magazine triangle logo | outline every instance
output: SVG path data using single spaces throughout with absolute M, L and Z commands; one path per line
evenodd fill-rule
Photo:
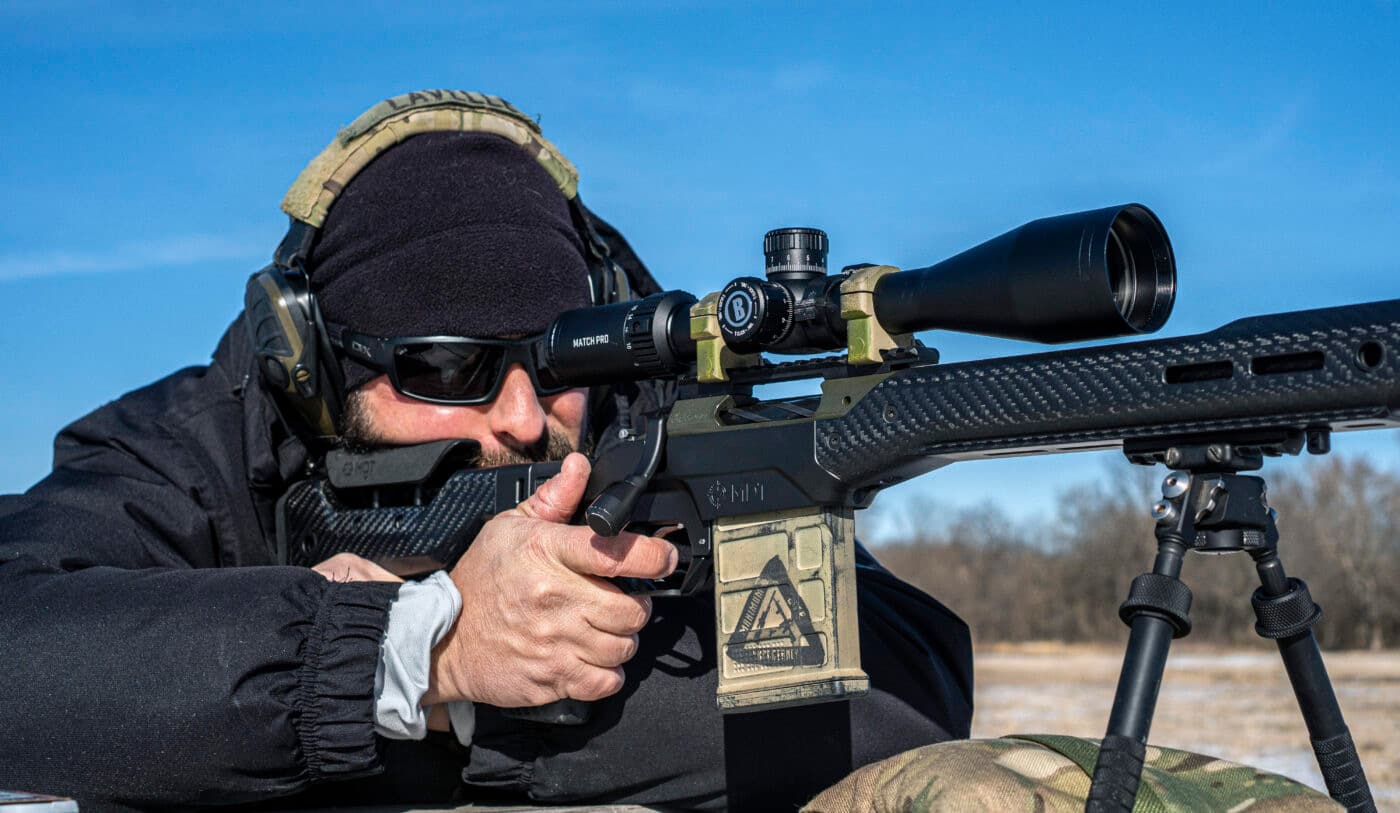
M 749 592 L 735 630 L 726 643 L 726 656 L 736 663 L 756 667 L 821 666 L 826 658 L 821 637 L 813 628 L 809 611 L 792 582 L 779 556 L 774 556 L 765 565 L 759 577 L 759 584 Z

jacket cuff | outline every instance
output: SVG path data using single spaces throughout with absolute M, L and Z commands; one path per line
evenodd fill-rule
M 326 592 L 306 642 L 294 700 L 297 733 L 312 780 L 349 778 L 379 771 L 374 724 L 375 676 L 390 606 L 401 584 L 380 582 L 331 583 L 326 584 Z

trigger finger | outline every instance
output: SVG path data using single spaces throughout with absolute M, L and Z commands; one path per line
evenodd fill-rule
M 669 575 L 676 567 L 678 552 L 674 545 L 664 540 L 625 531 L 614 538 L 579 534 L 561 542 L 557 555 L 562 565 L 577 573 L 608 578 L 628 577 L 635 578 L 659 578 Z

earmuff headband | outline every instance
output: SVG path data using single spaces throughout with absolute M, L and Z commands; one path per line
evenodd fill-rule
M 578 170 L 542 135 L 538 124 L 503 99 L 488 94 L 449 90 L 428 90 L 399 95 L 373 106 L 340 131 L 328 146 L 302 171 L 287 193 L 280 207 L 292 218 L 318 228 L 322 226 L 334 200 L 354 176 L 382 152 L 412 136 L 430 132 L 482 132 L 501 136 L 519 145 L 541 165 L 571 202 L 578 196 Z

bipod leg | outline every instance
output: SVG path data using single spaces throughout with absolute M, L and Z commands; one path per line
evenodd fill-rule
M 1120 616 L 1130 627 L 1129 639 L 1106 734 L 1102 741 L 1085 810 L 1089 813 L 1127 812 L 1133 809 L 1141 776 L 1149 731 L 1172 639 L 1189 633 L 1190 590 L 1178 579 L 1187 547 L 1179 539 L 1159 532 L 1158 551 L 1152 572 L 1138 577 L 1133 581 L 1128 598 L 1120 608 Z
M 1354 813 L 1375 811 L 1376 807 L 1358 755 L 1338 702 L 1312 629 L 1321 612 L 1301 580 L 1287 577 L 1276 551 L 1272 548 L 1251 552 L 1262 584 L 1251 599 L 1257 618 L 1256 631 L 1263 637 L 1275 640 L 1308 731 L 1312 747 L 1330 796 Z

